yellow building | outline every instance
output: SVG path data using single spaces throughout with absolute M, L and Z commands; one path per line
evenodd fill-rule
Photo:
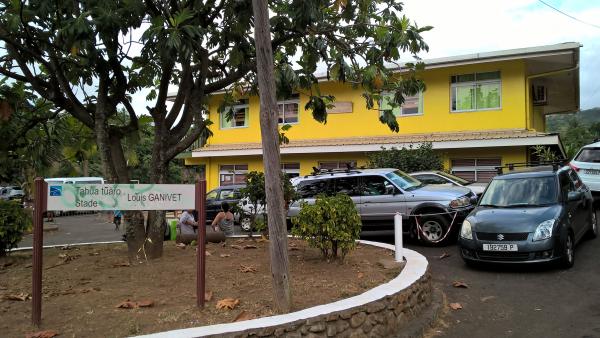
M 558 135 L 545 133 L 545 115 L 572 112 L 579 110 L 579 43 L 563 43 L 554 45 L 472 54 L 427 60 L 421 76 L 428 89 L 414 97 L 407 98 L 403 106 L 394 110 L 400 127 L 400 133 L 394 133 L 378 120 L 379 109 L 367 109 L 360 89 L 353 89 L 348 85 L 320 78 L 322 93 L 336 96 L 336 106 L 328 111 L 328 124 L 321 124 L 313 119 L 311 112 L 303 110 L 308 98 L 300 94 L 297 98 L 279 102 L 280 122 L 293 125 L 286 135 L 291 142 L 281 147 L 282 170 L 293 175 L 308 175 L 314 167 L 329 168 L 344 167 L 348 163 L 359 166 L 366 165 L 367 154 L 385 147 L 403 147 L 429 141 L 442 156 L 446 167 L 457 175 L 473 181 L 488 181 L 495 173 L 494 166 L 531 160 L 531 147 L 537 145 L 549 145 L 564 154 Z M 234 118 L 228 122 L 217 110 L 223 99 L 223 94 L 211 97 L 209 105 L 209 119 L 214 122 L 211 129 L 214 134 L 203 147 L 194 150 L 185 160 L 186 165 L 203 167 L 209 190 L 220 185 L 243 183 L 246 171 L 262 171 L 262 155 L 259 119 L 259 97 L 250 97 L 234 106 Z

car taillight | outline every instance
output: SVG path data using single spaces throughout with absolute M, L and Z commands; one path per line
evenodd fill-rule
M 569 163 L 569 166 L 574 170 L 577 172 L 581 169 L 571 163 Z

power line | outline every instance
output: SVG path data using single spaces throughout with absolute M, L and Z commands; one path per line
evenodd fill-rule
M 564 12 L 557 8 L 549 4 L 542 0 L 538 0 L 538 1 L 552 9 L 572 19 L 584 24 L 600 29 L 600 26 L 590 23 L 583 21 L 569 14 Z

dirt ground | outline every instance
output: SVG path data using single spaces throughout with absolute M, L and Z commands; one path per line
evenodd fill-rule
M 165 243 L 164 256 L 159 259 L 138 265 L 128 266 L 125 244 L 72 247 L 67 250 L 57 248 L 44 250 L 42 317 L 42 330 L 56 330 L 63 337 L 120 337 L 183 328 L 231 322 L 243 312 L 253 318 L 273 315 L 268 243 L 259 241 L 228 239 L 225 245 L 207 243 L 206 290 L 212 293 L 212 299 L 207 302 L 204 311 L 196 308 L 196 260 L 194 247 L 178 248 L 171 242 Z M 391 257 L 391 252 L 381 249 L 362 245 L 348 255 L 344 263 L 322 261 L 318 250 L 309 248 L 301 240 L 291 240 L 289 253 L 293 309 L 298 310 L 356 295 L 397 276 L 399 269 L 385 270 L 377 264 L 378 260 Z M 31 293 L 31 251 L 14 253 L 0 260 L 0 337 L 23 337 L 28 333 L 40 331 L 31 325 L 31 300 L 9 300 L 10 296 L 26 296 Z M 240 303 L 232 310 L 216 308 L 217 302 L 226 298 L 238 299 Z M 152 307 L 117 308 L 119 304 L 127 300 L 134 302 L 152 301 Z

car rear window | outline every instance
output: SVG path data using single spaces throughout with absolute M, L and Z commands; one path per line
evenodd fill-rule
M 586 162 L 600 163 L 600 148 L 584 148 L 579 152 L 575 158 L 575 161 Z

